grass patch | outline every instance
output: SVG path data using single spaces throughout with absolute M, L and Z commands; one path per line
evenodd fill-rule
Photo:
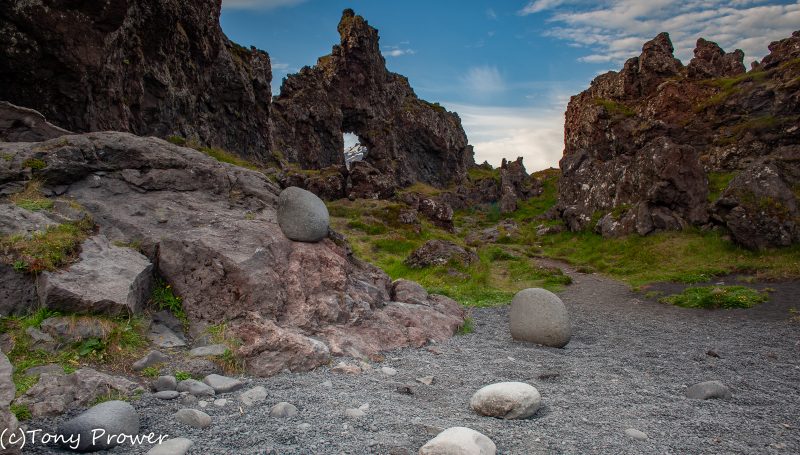
M 177 318 L 186 325 L 188 324 L 188 317 L 186 314 L 182 304 L 182 298 L 175 295 L 171 285 L 167 284 L 164 280 L 158 279 L 151 295 L 150 302 L 159 310 L 166 310 L 172 313 Z
M 178 382 L 192 378 L 192 376 L 190 373 L 183 371 L 176 371 L 174 375 L 176 379 Z
M 217 362 L 227 374 L 236 373 L 242 373 L 245 369 L 245 365 L 244 360 L 236 356 L 235 350 L 244 343 L 241 340 L 232 336 L 227 327 L 225 322 L 211 326 L 205 330 L 211 337 L 211 341 L 216 344 L 226 344 L 228 347 L 221 357 L 212 359 Z
M 768 300 L 767 294 L 751 288 L 742 286 L 709 286 L 705 287 L 692 287 L 685 289 L 682 293 L 660 298 L 660 302 L 688 308 L 698 308 L 713 309 L 750 308 Z
M 25 405 L 13 403 L 10 406 L 11 413 L 15 415 L 18 421 L 22 422 L 31 419 L 32 415 L 30 409 Z
M 616 101 L 608 99 L 599 98 L 595 98 L 594 101 L 595 105 L 603 107 L 607 112 L 613 116 L 631 117 L 636 115 L 636 112 L 630 107 Z
M 717 200 L 728 186 L 731 180 L 736 176 L 737 172 L 711 172 L 707 174 L 709 194 L 708 195 L 708 201 L 713 202 Z
M 474 182 L 481 180 L 488 179 L 494 180 L 500 183 L 500 175 L 499 168 L 494 168 L 490 169 L 480 166 L 475 166 L 477 167 L 472 167 L 467 170 L 468 179 Z
M 73 261 L 77 256 L 81 244 L 94 231 L 94 224 L 91 218 L 86 217 L 78 221 L 49 226 L 43 231 L 38 231 L 29 236 L 21 235 L 11 235 L 0 237 L 0 260 L 11 265 L 17 270 L 32 273 L 55 270 Z
M 153 378 L 157 378 L 160 374 L 160 368 L 156 366 L 150 366 L 141 370 L 140 374 L 145 377 Z
M 253 170 L 260 170 L 259 166 L 251 162 L 241 158 L 231 153 L 221 149 L 213 147 L 207 147 L 204 146 L 197 148 L 197 150 L 221 162 L 226 163 Z
M 9 197 L 10 202 L 24 209 L 31 211 L 49 210 L 53 207 L 54 202 L 43 195 L 41 190 L 42 182 L 38 180 L 33 180 L 28 183 L 23 191 L 14 194 Z
M 474 320 L 470 317 L 466 317 L 462 325 L 458 329 L 456 333 L 458 335 L 466 335 L 474 332 Z
M 427 184 L 420 182 L 416 182 L 410 186 L 403 189 L 399 193 L 415 193 L 431 197 L 440 195 L 442 192 L 442 190 Z
M 22 164 L 23 168 L 29 168 L 33 170 L 40 170 L 45 168 L 47 164 L 44 160 L 36 158 L 30 158 L 23 161 Z

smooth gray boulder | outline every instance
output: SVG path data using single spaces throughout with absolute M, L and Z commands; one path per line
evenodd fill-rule
M 279 402 L 270 409 L 269 415 L 272 417 L 282 418 L 293 417 L 298 414 L 298 410 L 293 404 L 286 402 Z
M 418 451 L 419 455 L 496 455 L 496 445 L 486 436 L 474 430 L 464 427 L 453 427 L 445 430 L 429 441 Z
M 547 346 L 560 348 L 565 346 L 570 340 L 572 331 L 567 310 L 560 298 L 551 292 L 540 288 L 528 288 L 517 293 L 512 300 L 509 316 L 511 336 L 516 340 L 530 342 Z
M 281 192 L 279 196 L 277 216 L 278 223 L 285 236 L 291 240 L 305 242 L 317 242 L 327 237 L 329 225 L 329 214 L 327 208 L 322 200 L 314 194 L 306 190 L 296 187 L 288 187 Z
M 160 391 L 155 393 L 153 396 L 158 399 L 163 400 L 171 400 L 175 399 L 180 396 L 180 393 L 174 390 L 163 390 L 165 391 Z
M 159 347 L 164 348 L 181 347 L 186 346 L 186 341 L 182 338 L 166 325 L 154 322 L 149 326 L 148 338 L 152 343 Z
M 109 449 L 124 441 L 117 437 L 109 439 L 110 435 L 124 435 L 133 436 L 138 435 L 140 426 L 139 416 L 133 406 L 126 402 L 114 400 L 101 403 L 91 408 L 74 418 L 69 420 L 61 425 L 58 430 L 58 434 L 65 438 L 62 447 L 81 452 L 88 452 Z M 76 445 L 75 441 L 77 437 L 81 438 Z
M 158 377 L 153 384 L 153 389 L 158 392 L 165 391 L 177 391 L 177 379 L 173 376 L 168 375 L 164 375 Z
M 624 431 L 624 433 L 629 437 L 640 441 L 644 441 L 648 439 L 648 435 L 645 433 L 639 430 L 633 428 L 629 428 Z
M 72 313 L 87 313 L 117 316 L 140 313 L 144 305 L 149 299 L 153 286 L 153 266 L 147 258 L 140 253 L 129 248 L 118 247 L 111 244 L 105 236 L 98 235 L 83 241 L 78 262 L 65 269 L 54 272 L 44 272 L 39 276 L 37 286 L 40 301 L 45 307 Z
M 209 415 L 201 411 L 193 409 L 181 409 L 174 414 L 176 420 L 180 422 L 195 428 L 206 428 L 210 426 L 212 420 Z
M 523 419 L 534 415 L 541 405 L 541 397 L 537 389 L 528 384 L 519 382 L 502 382 L 485 386 L 479 390 L 471 397 L 470 405 L 473 410 L 481 415 L 506 419 Z
M 177 392 L 187 392 L 195 396 L 214 396 L 215 392 L 213 388 L 206 384 L 202 382 L 192 379 L 185 379 L 187 380 L 180 381 L 177 386 Z
M 189 351 L 189 355 L 194 357 L 213 356 L 221 356 L 225 354 L 229 349 L 227 345 L 221 344 L 211 344 L 213 345 L 202 346 L 194 348 Z
M 169 360 L 168 356 L 158 351 L 153 350 L 149 352 L 146 356 L 140 359 L 132 364 L 132 369 L 135 371 L 140 371 L 148 367 L 163 363 Z
M 210 374 L 204 378 L 203 382 L 207 385 L 214 389 L 215 393 L 225 393 L 235 391 L 240 389 L 244 386 L 243 382 L 237 379 L 215 374 Z
M 185 438 L 175 438 L 166 440 L 150 449 L 147 453 L 147 455 L 185 455 L 193 444 L 193 441 Z
M 732 395 L 729 388 L 719 381 L 713 380 L 715 381 L 707 381 L 690 386 L 685 392 L 686 398 L 704 400 L 709 399 L 730 399 Z
M 256 404 L 265 400 L 267 395 L 266 389 L 262 386 L 256 386 L 240 394 L 239 399 L 244 405 L 248 406 L 252 406 Z

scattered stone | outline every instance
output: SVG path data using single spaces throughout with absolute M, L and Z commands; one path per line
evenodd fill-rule
M 286 237 L 292 240 L 304 242 L 317 242 L 327 237 L 329 225 L 329 213 L 323 201 L 313 193 L 297 187 L 288 187 L 281 192 L 279 196 L 277 218 L 279 226 Z
M 157 323 L 167 327 L 171 330 L 177 334 L 182 334 L 184 330 L 184 323 L 174 315 L 171 311 L 166 310 L 162 310 L 155 313 L 151 315 L 151 323 Z
M 34 327 L 28 327 L 25 332 L 31 339 L 35 343 L 54 343 L 55 341 L 52 336 Z
M 80 316 L 76 317 L 66 316 L 58 316 L 45 319 L 40 326 L 42 331 L 48 334 L 57 340 L 69 343 L 74 343 L 83 341 L 92 338 L 105 339 L 113 327 L 110 322 L 93 317 L 87 316 Z
M 190 356 L 196 357 L 215 356 L 213 357 L 223 356 L 229 349 L 226 345 L 222 344 L 212 344 L 214 345 L 203 346 L 194 348 L 188 352 Z
M 173 376 L 166 375 L 164 376 L 160 376 L 154 381 L 153 385 L 153 389 L 158 392 L 163 391 L 177 391 L 177 379 Z
M 451 242 L 442 240 L 429 240 L 424 244 L 409 255 L 404 262 L 408 266 L 412 268 L 423 268 L 431 266 L 438 266 L 445 265 L 453 261 L 465 266 L 467 266 L 478 260 L 477 254 L 470 250 L 467 250 Z
M 542 380 L 552 380 L 557 378 L 560 377 L 560 373 L 555 371 L 548 371 L 542 373 L 537 376 L 537 379 Z
M 333 373 L 342 374 L 357 375 L 362 373 L 362 369 L 359 366 L 355 365 L 348 364 L 344 362 L 340 362 L 330 370 Z
M 156 392 L 153 396 L 158 399 L 163 400 L 172 400 L 180 396 L 179 392 L 175 390 L 163 390 L 165 391 L 160 391 Z
M 256 386 L 240 394 L 239 399 L 244 405 L 248 406 L 252 406 L 257 403 L 263 402 L 267 398 L 267 393 L 266 389 L 262 386 Z
M 181 403 L 186 406 L 193 406 L 198 404 L 199 402 L 197 397 L 187 392 L 180 393 L 181 397 Z
M 293 417 L 298 414 L 298 409 L 294 405 L 287 402 L 280 402 L 273 406 L 270 410 L 269 416 L 273 417 L 282 418 Z
M 205 377 L 212 374 L 219 374 L 223 372 L 222 368 L 215 362 L 206 358 L 194 357 L 187 357 L 173 364 L 174 371 L 182 371 L 188 373 L 194 377 Z
M 200 400 L 199 402 L 198 400 L 198 404 L 201 408 L 205 408 L 207 407 L 209 403 L 208 402 L 204 400 Z
M 177 411 L 174 416 L 176 420 L 180 422 L 195 428 L 206 428 L 210 426 L 212 420 L 209 415 L 201 411 L 193 409 L 182 409 Z
M 712 350 L 708 350 L 706 353 L 707 356 L 715 358 L 720 358 L 720 356 L 716 351 Z
M 709 399 L 730 399 L 732 395 L 728 387 L 719 381 L 708 381 L 696 384 L 688 388 L 685 392 L 686 398 L 704 400 Z
M 538 288 L 529 288 L 518 292 L 513 298 L 509 315 L 511 336 L 516 340 L 525 341 L 558 348 L 565 346 L 571 338 L 571 328 L 568 314 L 564 303 L 554 294 L 544 289 Z
M 54 272 L 43 272 L 36 281 L 40 300 L 45 307 L 72 313 L 104 314 L 113 316 L 138 314 L 150 297 L 153 285 L 153 266 L 145 256 L 133 249 L 113 246 L 104 235 L 98 235 L 85 240 L 81 246 L 79 261 L 65 269 Z
M 208 385 L 196 380 L 192 379 L 185 379 L 187 380 L 180 381 L 177 386 L 177 391 L 182 392 L 187 392 L 195 396 L 214 396 L 215 392 L 213 388 Z
M 167 361 L 169 357 L 159 351 L 152 350 L 144 357 L 137 361 L 133 363 L 132 368 L 135 371 L 140 371 L 144 369 Z
M 486 416 L 508 419 L 523 419 L 534 415 L 541 405 L 541 397 L 537 389 L 528 384 L 519 382 L 502 382 L 486 386 L 477 391 L 470 400 L 470 407 L 479 414 Z
M 365 411 L 362 410 L 358 408 L 349 408 L 345 410 L 344 415 L 349 418 L 353 419 L 357 419 L 365 416 L 366 415 Z
M 119 441 L 115 438 L 93 438 L 98 435 L 98 430 L 103 430 L 105 435 L 138 435 L 140 427 L 139 417 L 132 405 L 123 401 L 114 400 L 101 403 L 92 407 L 86 411 L 62 424 L 58 429 L 58 434 L 66 439 L 61 445 L 67 449 L 71 445 L 65 441 L 71 438 L 79 438 L 79 443 L 76 448 L 71 450 L 82 452 L 102 450 L 107 450 L 117 445 Z
M 629 428 L 625 430 L 625 434 L 630 437 L 637 440 L 642 441 L 647 440 L 649 436 L 645 433 L 639 430 L 633 428 Z
M 203 382 L 212 388 L 213 388 L 216 393 L 223 393 L 232 392 L 240 389 L 244 386 L 243 382 L 237 379 L 215 374 L 211 374 L 204 378 Z
M 305 431 L 310 429 L 311 428 L 311 424 L 307 423 L 303 422 L 305 423 L 300 423 L 298 426 L 299 429 Z
M 64 370 L 62 366 L 58 364 L 47 364 L 43 365 L 31 367 L 25 370 L 24 374 L 28 376 L 34 376 L 41 375 L 45 373 L 54 375 L 61 374 L 65 374 Z
M 381 372 L 386 375 L 389 376 L 394 376 L 397 374 L 397 370 L 393 368 L 385 366 L 381 368 Z
M 16 399 L 15 403 L 29 407 L 32 416 L 37 418 L 42 417 L 59 415 L 70 409 L 87 407 L 101 397 L 114 393 L 125 395 L 130 395 L 142 390 L 138 384 L 122 377 L 118 377 L 98 372 L 90 368 L 82 368 L 70 374 L 64 374 L 63 371 L 55 374 L 45 373 L 41 374 L 39 381 L 24 394 Z
M 150 449 L 147 453 L 147 455 L 185 455 L 192 446 L 194 441 L 184 438 L 175 438 L 166 440 Z
M 223 407 L 227 405 L 228 400 L 223 398 L 218 399 L 214 400 L 213 404 L 218 407 Z
M 185 347 L 187 342 L 165 325 L 158 323 L 151 323 L 147 337 L 152 343 L 161 348 Z
M 427 350 L 427 351 L 435 355 L 441 355 L 442 353 L 441 349 L 438 348 L 434 346 L 432 346 L 425 349 Z
M 323 382 L 322 381 L 321 386 L 328 388 L 332 388 L 333 386 L 332 382 L 329 380 L 327 380 Z
M 464 427 L 453 427 L 445 430 L 429 441 L 419 450 L 419 455 L 495 455 L 496 451 L 496 445 L 486 436 L 474 430 Z
M 416 381 L 423 384 L 428 386 L 432 385 L 435 381 L 435 377 L 433 376 L 423 376 L 425 377 L 416 378 Z
M 407 385 L 401 385 L 396 388 L 396 392 L 402 394 L 409 395 L 413 395 L 414 393 L 413 389 L 411 386 Z

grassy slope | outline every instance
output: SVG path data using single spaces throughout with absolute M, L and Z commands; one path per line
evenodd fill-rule
M 545 182 L 543 195 L 521 203 L 518 211 L 502 217 L 495 204 L 457 212 L 454 221 L 459 233 L 449 233 L 424 221 L 419 232 L 396 222 L 397 214 L 404 208 L 400 204 L 383 201 L 337 201 L 329 203 L 334 228 L 347 236 L 357 256 L 382 268 L 394 279 L 405 278 L 418 281 L 430 291 L 445 294 L 468 306 L 485 306 L 507 303 L 516 291 L 533 286 L 557 289 L 568 282 L 568 278 L 554 270 L 537 267 L 535 257 L 559 259 L 570 263 L 582 270 L 600 272 L 636 287 L 659 281 L 701 282 L 716 276 L 732 273 L 751 273 L 762 279 L 800 279 L 800 246 L 777 250 L 753 252 L 738 247 L 718 232 L 702 232 L 697 230 L 661 233 L 645 237 L 635 236 L 607 240 L 592 232 L 565 232 L 539 236 L 536 232 L 540 225 L 551 225 L 559 222 L 535 219 L 556 203 L 558 170 L 546 170 L 537 175 Z M 464 245 L 464 239 L 470 232 L 492 226 L 504 218 L 514 219 L 522 230 L 514 236 L 503 238 L 498 243 L 482 245 L 476 249 L 481 261 L 469 267 L 451 266 L 415 270 L 403 265 L 403 259 L 414 249 L 429 239 L 438 238 Z

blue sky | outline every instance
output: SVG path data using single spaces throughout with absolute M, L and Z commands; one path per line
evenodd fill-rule
M 223 0 L 222 28 L 231 39 L 243 45 L 253 45 L 270 53 L 273 64 L 273 91 L 278 91 L 281 79 L 305 65 L 313 65 L 318 57 L 330 53 L 331 46 L 339 41 L 336 26 L 344 8 L 352 8 L 380 31 L 381 47 L 390 70 L 407 76 L 418 96 L 429 101 L 436 101 L 459 113 L 471 143 L 475 146 L 476 160 L 499 164 L 501 158 L 523 156 L 530 171 L 556 165 L 563 151 L 563 114 L 570 96 L 581 92 L 598 73 L 618 69 L 626 59 L 639 54 L 642 44 L 663 30 L 671 33 L 677 56 L 687 64 L 696 40 L 700 36 L 716 41 L 727 50 L 743 48 L 748 62 L 767 53 L 766 45 L 800 28 L 800 1 L 756 0 L 643 0 L 507 0 L 494 2 L 474 0 L 337 1 L 329 0 Z

